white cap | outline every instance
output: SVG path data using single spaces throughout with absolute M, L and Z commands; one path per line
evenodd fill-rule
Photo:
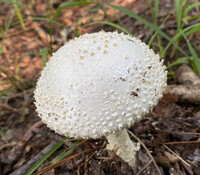
M 71 137 L 78 138 L 98 138 L 129 127 L 139 120 L 155 106 L 165 90 L 166 87 L 167 73 L 162 61 L 160 63 L 159 55 L 156 55 L 146 44 L 135 38 L 122 33 L 101 31 L 97 33 L 86 34 L 69 42 L 59 49 L 52 57 L 43 71 L 37 83 L 36 89 L 34 93 L 36 110 L 43 121 L 50 128 L 60 134 Z

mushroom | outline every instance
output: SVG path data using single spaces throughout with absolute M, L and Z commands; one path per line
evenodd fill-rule
M 161 97 L 166 87 L 167 73 L 163 64 L 163 59 L 160 63 L 160 58 L 146 44 L 135 38 L 122 33 L 101 31 L 97 33 L 85 34 L 68 42 L 55 53 L 47 64 L 38 80 L 34 93 L 36 109 L 39 116 L 48 127 L 59 134 L 75 138 L 98 138 L 105 136 L 109 143 L 107 148 L 113 150 L 116 146 L 118 156 L 131 165 L 134 165 L 136 161 L 136 153 L 140 148 L 140 144 L 132 142 L 127 132 L 127 128 L 131 127 L 134 123 L 138 121 L 153 108 Z

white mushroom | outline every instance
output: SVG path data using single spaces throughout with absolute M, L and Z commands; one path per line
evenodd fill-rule
M 52 57 L 42 72 L 37 84 L 34 94 L 35 100 L 36 110 L 43 121 L 50 128 L 56 132 L 63 135 L 75 138 L 99 138 L 103 136 L 107 137 L 109 144 L 107 147 L 111 150 L 118 146 L 117 155 L 131 165 L 135 164 L 136 154 L 140 147 L 139 143 L 133 143 L 125 130 L 139 120 L 155 106 L 162 95 L 166 87 L 166 82 L 167 78 L 165 68 L 159 58 L 146 44 L 135 38 L 122 33 L 101 31 L 101 32 L 90 34 L 86 34 L 69 42 L 59 49 Z

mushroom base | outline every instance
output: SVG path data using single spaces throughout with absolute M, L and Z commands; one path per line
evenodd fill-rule
M 124 130 L 116 132 L 116 133 L 108 135 L 107 138 L 107 139 L 109 143 L 107 146 L 107 149 L 112 150 L 116 149 L 117 147 L 117 151 L 116 154 L 126 162 L 129 163 L 130 166 L 135 167 L 136 165 L 137 155 L 136 157 L 138 150 L 139 152 L 140 147 L 140 143 L 133 142 L 130 138 L 128 134 L 126 129 L 124 129 Z

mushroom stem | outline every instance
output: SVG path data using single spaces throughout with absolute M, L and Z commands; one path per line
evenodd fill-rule
M 128 134 L 126 129 L 119 131 L 113 134 L 109 134 L 107 137 L 107 139 L 109 143 L 107 146 L 107 149 L 112 150 L 116 149 L 117 147 L 117 151 L 116 154 L 126 162 L 129 163 L 130 166 L 135 167 L 136 165 L 137 156 L 137 151 L 139 151 L 140 147 L 140 143 L 136 142 L 133 142 L 130 138 Z

